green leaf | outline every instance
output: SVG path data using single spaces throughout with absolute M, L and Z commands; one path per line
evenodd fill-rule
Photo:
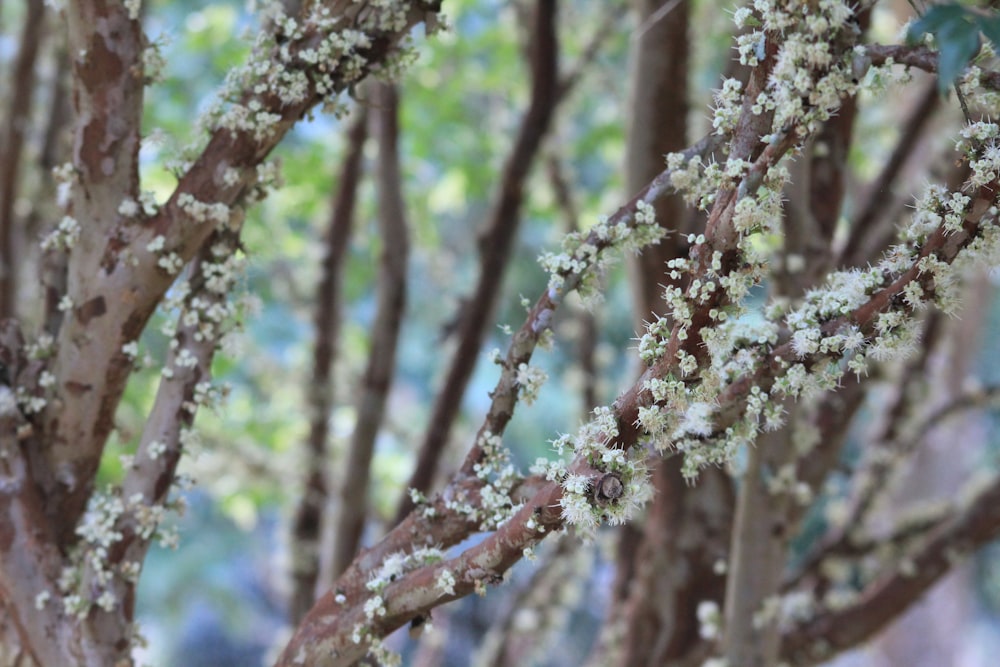
M 938 46 L 939 57 L 938 70 L 938 90 L 944 95 L 980 48 L 979 31 L 984 28 L 984 23 L 991 20 L 980 16 L 957 4 L 945 4 L 932 7 L 910 27 L 906 40 L 911 43 L 919 42 L 924 35 L 929 33 L 935 36 Z M 995 25 L 987 26 L 992 31 Z
M 938 87 L 942 94 L 947 91 L 961 74 L 973 56 L 978 52 L 980 45 L 978 30 L 963 19 L 946 24 L 936 34 L 939 47 L 938 80 Z
M 935 5 L 910 26 L 907 35 L 907 42 L 913 44 L 921 41 L 924 34 L 930 33 L 936 35 L 944 26 L 957 21 L 967 21 L 965 8 L 956 4 Z

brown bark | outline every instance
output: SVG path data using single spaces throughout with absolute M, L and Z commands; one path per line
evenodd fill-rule
M 1000 483 L 995 481 L 967 504 L 964 510 L 943 519 L 928 541 L 904 557 L 912 567 L 901 568 L 895 561 L 860 594 L 857 603 L 841 610 L 823 612 L 785 633 L 782 642 L 782 658 L 797 666 L 816 665 L 849 648 L 865 642 L 899 616 L 963 558 L 983 545 L 995 539 L 1000 532 Z
M 372 327 L 371 346 L 367 366 L 361 381 L 356 406 L 357 417 L 339 490 L 332 571 L 334 578 L 342 573 L 353 559 L 360 544 L 368 507 L 368 488 L 376 437 L 384 417 L 386 399 L 392 383 L 399 333 L 406 304 L 406 278 L 409 249 L 409 235 L 405 213 L 398 154 L 398 93 L 393 85 L 376 85 L 374 89 L 377 108 L 372 114 L 379 151 L 375 172 L 379 204 L 379 228 L 382 246 L 375 318 Z
M 324 241 L 325 253 L 321 266 L 321 278 L 317 287 L 314 320 L 315 338 L 308 398 L 309 404 L 310 430 L 306 444 L 307 456 L 305 489 L 297 507 L 292 527 L 293 553 L 292 573 L 293 587 L 289 604 L 289 618 L 296 623 L 314 603 L 320 568 L 320 540 L 323 514 L 328 498 L 328 455 L 329 419 L 335 393 L 331 377 L 340 337 L 341 291 L 343 260 L 351 234 L 358 183 L 361 177 L 363 150 L 368 133 L 367 109 L 363 106 L 358 108 L 346 132 L 346 150 L 336 183 L 331 211 Z
M 17 245 L 19 240 L 15 232 L 16 219 L 14 206 L 18 191 L 21 162 L 25 136 L 30 126 L 29 117 L 35 85 L 35 61 L 42 41 L 45 12 L 45 0 L 29 0 L 19 41 L 19 48 L 14 67 L 12 88 L 9 92 L 9 108 L 4 118 L 5 123 L 0 141 L 0 154 L 4 155 L 0 163 L 0 319 L 16 316 L 19 269 L 15 258 Z
M 625 174 L 627 192 L 635 192 L 662 170 L 665 154 L 681 150 L 687 145 L 689 25 L 690 3 L 685 0 L 639 0 L 634 8 L 640 26 L 646 26 L 634 43 L 630 58 L 630 78 L 629 119 L 626 147 Z M 660 244 L 646 249 L 642 254 L 629 260 L 630 278 L 635 315 L 640 327 L 642 320 L 664 314 L 661 285 L 668 260 L 678 257 L 687 248 L 682 234 L 675 233 Z M 662 198 L 654 207 L 660 226 L 678 233 L 686 206 L 680 196 Z M 664 8 L 670 10 L 658 17 Z
M 125 509 L 113 526 L 121 537 L 108 547 L 105 558 L 87 558 L 81 565 L 83 594 L 97 596 L 105 590 L 113 592 L 116 605 L 110 611 L 93 605 L 82 623 L 84 648 L 92 656 L 88 664 L 107 665 L 131 665 L 137 580 L 124 574 L 130 564 L 141 565 L 156 535 L 157 523 L 150 523 L 149 516 L 170 506 L 175 488 L 177 468 L 185 446 L 185 431 L 191 428 L 198 408 L 210 396 L 211 362 L 229 323 L 212 321 L 208 314 L 212 307 L 224 307 L 229 291 L 239 275 L 232 262 L 237 261 L 239 225 L 216 230 L 191 266 L 189 282 L 191 289 L 178 320 L 175 346 L 168 353 L 160 383 L 131 465 L 127 467 L 120 493 Z M 187 314 L 197 314 L 194 324 L 186 322 Z M 108 582 L 104 578 L 108 572 L 115 573 Z M 84 543 L 82 549 L 92 549 L 91 545 Z

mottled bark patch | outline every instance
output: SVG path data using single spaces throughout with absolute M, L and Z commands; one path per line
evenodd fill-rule
M 83 394 L 92 390 L 93 386 L 88 383 L 84 383 L 71 380 L 65 383 L 64 386 L 68 393 L 74 396 L 78 396 Z
M 86 325 L 92 320 L 97 317 L 103 316 L 107 312 L 107 308 L 105 300 L 103 296 L 97 296 L 83 304 L 75 310 L 75 314 L 78 320 L 81 324 Z

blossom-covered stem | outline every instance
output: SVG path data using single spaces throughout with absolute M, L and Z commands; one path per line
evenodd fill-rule
M 142 565 L 151 542 L 158 536 L 166 543 L 173 541 L 162 530 L 161 524 L 172 504 L 183 502 L 168 495 L 177 488 L 177 467 L 184 449 L 195 445 L 192 426 L 198 407 L 217 404 L 220 392 L 211 385 L 210 364 L 222 336 L 228 331 L 233 315 L 227 296 L 239 274 L 242 259 L 237 248 L 238 230 L 226 228 L 217 231 L 192 265 L 190 282 L 180 289 L 187 294 L 167 356 L 158 390 L 134 456 L 125 461 L 125 478 L 119 491 L 106 496 L 95 494 L 77 532 L 82 540 L 73 560 L 61 575 L 62 596 L 76 596 L 78 607 L 73 610 L 84 620 L 84 649 L 102 657 L 100 664 L 123 664 L 130 659 L 134 642 L 135 596 Z
M 68 306 L 74 310 L 61 326 L 54 366 L 60 408 L 45 411 L 44 459 L 34 463 L 47 497 L 47 513 L 66 543 L 72 543 L 74 528 L 92 490 L 98 463 L 132 365 L 120 349 L 137 339 L 175 276 L 161 269 L 160 260 L 166 255 L 172 267 L 191 260 L 218 224 L 226 224 L 240 206 L 257 196 L 261 185 L 258 167 L 294 124 L 317 105 L 351 87 L 399 53 L 399 45 L 415 25 L 436 14 L 440 2 L 429 0 L 406 5 L 335 2 L 315 3 L 302 25 L 287 21 L 273 23 L 283 32 L 262 31 L 258 51 L 233 80 L 238 82 L 213 122 L 207 145 L 181 175 L 176 189 L 162 207 L 149 213 L 135 207 L 138 178 L 135 165 L 141 96 L 131 90 L 142 87 L 138 27 L 124 6 L 71 3 L 71 52 L 85 58 L 72 69 L 88 94 L 79 94 L 78 124 L 81 183 L 73 202 L 84 223 L 93 218 L 106 234 L 87 237 L 108 239 L 104 245 L 87 242 L 70 253 Z M 92 30 L 107 23 L 98 15 L 107 10 L 120 25 L 112 31 L 121 37 L 113 49 L 103 48 L 104 37 Z M 82 194 L 89 177 L 110 166 L 120 177 L 103 179 L 99 190 Z M 125 104 L 113 103 L 115 84 L 126 87 Z M 112 122 L 113 118 L 124 113 L 129 117 Z
M 498 295 L 503 275 L 509 261 L 511 248 L 520 225 L 525 183 L 535 159 L 549 130 L 558 102 L 558 66 L 557 3 L 553 0 L 537 0 L 534 5 L 530 63 L 532 78 L 530 103 L 520 123 L 516 140 L 505 162 L 495 201 L 491 208 L 489 219 L 480 239 L 480 271 L 476 287 L 458 316 L 457 346 L 435 402 L 418 452 L 416 465 L 406 486 L 420 493 L 429 492 L 454 421 L 461 405 L 461 400 L 480 354 L 481 342 Z M 400 522 L 414 507 L 409 494 L 405 492 L 398 503 L 395 521 Z
M 559 268 L 552 274 L 560 287 L 547 289 L 535 302 L 521 327 L 514 335 L 505 357 L 500 361 L 501 375 L 492 393 L 493 398 L 487 415 L 476 439 L 476 444 L 486 432 L 496 435 L 502 434 L 512 416 L 517 397 L 517 372 L 521 365 L 529 362 L 539 340 L 550 330 L 555 312 L 562 303 L 566 293 L 576 289 L 605 253 L 615 247 L 619 235 L 608 230 L 632 230 L 646 223 L 645 219 L 637 218 L 636 214 L 644 205 L 648 205 L 676 191 L 671 182 L 672 171 L 668 168 L 663 171 L 627 203 L 619 208 L 601 224 L 589 232 L 579 246 L 593 249 L 586 255 L 591 259 L 584 265 Z M 718 146 L 720 139 L 710 135 L 685 151 L 684 155 L 689 158 L 710 153 Z M 482 458 L 482 448 L 475 444 L 466 457 L 462 469 L 467 475 Z
M 666 345 L 666 351 L 659 360 L 646 370 L 640 380 L 618 397 L 613 407 L 617 416 L 618 438 L 612 445 L 626 449 L 634 445 L 643 431 L 639 423 L 639 408 L 651 404 L 652 395 L 647 388 L 647 380 L 664 378 L 675 370 L 678 360 L 678 352 L 683 351 L 703 363 L 707 354 L 705 346 L 701 344 L 700 331 L 712 323 L 711 313 L 727 304 L 724 290 L 716 290 L 707 299 L 693 304 L 690 324 L 675 323 Z M 794 128 L 788 128 L 777 136 L 757 158 L 739 187 L 720 192 L 708 225 L 712 225 L 714 234 L 710 244 L 708 234 L 705 235 L 705 243 L 693 251 L 697 262 L 696 276 L 707 276 L 715 257 L 721 257 L 720 270 L 728 274 L 739 269 L 739 252 L 735 246 L 737 239 L 731 225 L 738 191 L 748 182 L 759 186 L 760 179 L 795 143 Z M 669 179 L 669 169 L 655 179 L 654 183 L 665 177 Z M 681 333 L 682 328 L 689 328 L 692 333 Z
M 399 95 L 395 85 L 378 83 L 372 87 L 378 109 L 371 114 L 375 127 L 373 133 L 378 145 L 378 159 L 374 170 L 379 205 L 378 224 L 382 246 L 379 268 L 376 311 L 372 327 L 370 353 L 357 395 L 356 420 L 340 484 L 334 533 L 335 543 L 331 566 L 332 576 L 337 576 L 347 567 L 357 550 L 368 511 L 367 497 L 376 437 L 383 421 L 387 396 L 392 385 L 399 335 L 406 304 L 406 282 L 410 240 L 400 173 L 398 138 Z
M 112 231 L 121 217 L 117 210 L 123 199 L 138 196 L 138 157 L 144 84 L 142 62 L 143 40 L 141 27 L 123 4 L 81 0 L 67 3 L 63 14 L 66 23 L 67 50 L 73 75 L 74 145 L 69 213 L 75 225 L 91 233 L 71 250 L 67 260 L 67 294 L 61 295 L 72 314 L 61 322 L 57 353 L 50 369 L 56 378 L 57 398 L 46 411 L 32 464 L 35 477 L 45 492 L 46 513 L 64 544 L 72 543 L 75 521 L 84 510 L 104 443 L 113 425 L 114 412 L 128 377 L 128 365 L 117 351 L 136 337 L 155 304 L 135 307 L 109 305 L 125 296 L 141 293 L 129 279 L 118 283 L 107 264 L 110 256 L 123 249 L 120 235 Z
M 671 191 L 670 170 L 666 170 L 654 179 L 649 185 L 589 234 L 580 247 L 587 248 L 586 261 L 557 269 L 550 280 L 550 288 L 535 302 L 522 326 L 515 334 L 504 359 L 499 362 L 502 369 L 500 378 L 493 392 L 490 408 L 477 437 L 476 443 L 467 455 L 461 471 L 468 475 L 483 458 L 483 450 L 480 443 L 485 434 L 501 435 L 512 416 L 518 396 L 518 371 L 529 361 L 538 342 L 550 329 L 555 311 L 562 301 L 564 293 L 577 288 L 605 252 L 623 232 L 613 230 L 626 230 L 626 236 L 635 228 L 650 222 L 644 215 L 636 216 L 652 203 Z M 709 141 L 699 144 L 698 149 L 713 143 Z M 552 287 L 554 281 L 559 287 Z
M 470 473 L 482 459 L 481 437 L 488 431 L 501 436 L 510 418 L 516 399 L 516 376 L 519 365 L 528 362 L 540 338 L 549 330 L 554 312 L 564 300 L 563 295 L 577 286 L 591 265 L 583 267 L 571 266 L 559 269 L 554 274 L 562 286 L 559 290 L 545 290 L 532 307 L 520 329 L 514 334 L 511 345 L 501 364 L 501 375 L 493 392 L 491 407 L 463 467 L 466 472 L 454 475 L 444 490 L 430 498 L 427 504 L 410 513 L 381 540 L 370 548 L 362 551 L 331 588 L 352 599 L 363 589 L 368 575 L 392 553 L 423 545 L 435 545 L 447 548 L 459 542 L 478 528 L 479 523 L 468 516 L 448 509 L 448 503 L 460 500 L 472 506 L 479 506 L 482 481 Z M 631 229 L 640 223 L 635 214 L 640 206 L 674 191 L 671 181 L 671 169 L 666 169 L 628 202 L 587 234 L 581 245 L 593 246 L 595 261 L 613 248 L 622 234 L 608 232 L 617 228 Z M 537 493 L 545 493 L 552 483 L 528 477 L 513 490 L 519 498 L 531 498 Z M 687 157 L 705 155 L 715 149 L 722 139 L 713 136 L 704 139 L 684 153 Z M 420 536 L 415 544 L 413 536 Z
M 886 65 L 890 63 L 906 66 L 914 67 L 927 72 L 936 73 L 938 68 L 938 53 L 926 46 L 921 45 L 917 46 L 873 44 L 865 46 L 862 52 L 864 57 L 869 60 L 870 64 L 875 66 Z M 981 85 L 992 90 L 1000 90 L 1000 72 L 995 71 L 984 72 L 979 80 Z
M 873 636 L 901 614 L 945 574 L 975 550 L 997 538 L 1000 533 L 1000 479 L 994 479 L 991 484 L 969 501 L 964 510 L 942 519 L 927 541 L 902 557 L 909 565 L 901 568 L 898 562 L 891 563 L 857 598 L 856 603 L 839 610 L 822 612 L 785 632 L 782 639 L 782 658 L 797 667 L 816 665 L 846 649 L 860 644 Z
M 847 314 L 824 321 L 818 327 L 821 337 L 835 336 L 844 331 L 855 330 L 866 339 L 874 339 L 881 314 L 890 313 L 909 318 L 922 300 L 934 300 L 946 288 L 951 276 L 948 268 L 962 252 L 974 245 L 985 245 L 988 253 L 995 230 L 995 220 L 990 211 L 997 204 L 998 186 L 995 180 L 972 192 L 971 203 L 957 231 L 938 226 L 912 253 L 912 259 L 893 276 L 885 287 L 876 290 Z M 768 355 L 755 369 L 736 379 L 723 389 L 717 397 L 718 410 L 714 416 L 715 430 L 719 432 L 732 425 L 744 411 L 745 401 L 751 390 L 769 392 L 776 379 L 782 377 L 790 367 L 800 366 L 809 371 L 828 365 L 836 366 L 841 360 L 840 355 L 818 352 L 802 354 L 796 350 L 795 342 L 785 339 L 773 345 L 767 343 Z M 619 414 L 626 417 L 650 399 L 640 383 L 622 396 Z M 651 377 L 663 377 L 661 366 L 652 366 L 646 374 Z M 990 239 L 984 238 L 984 231 L 989 232 Z
M 524 549 L 531 546 L 563 524 L 558 502 L 563 490 L 558 483 L 549 483 L 511 518 L 485 539 L 455 558 L 422 567 L 395 579 L 384 588 L 382 612 L 370 618 L 366 615 L 363 602 L 332 590 L 322 597 L 303 620 L 277 662 L 275 667 L 291 667 L 302 664 L 323 664 L 335 667 L 351 665 L 365 654 L 371 640 L 382 637 L 416 617 L 425 615 L 435 607 L 501 581 L 504 573 L 524 556 Z M 347 597 L 346 604 L 338 601 L 338 594 Z
M 320 573 L 320 542 L 323 510 L 326 505 L 329 490 L 327 476 L 329 417 L 335 392 L 331 382 L 332 371 L 340 337 L 341 289 L 343 262 L 353 224 L 357 187 L 360 180 L 364 144 L 368 134 L 367 108 L 359 106 L 347 129 L 345 155 L 338 175 L 328 224 L 324 240 L 325 252 L 321 267 L 321 276 L 316 292 L 314 319 L 315 338 L 313 350 L 312 369 L 308 392 L 310 429 L 307 443 L 305 488 L 296 508 L 292 528 L 292 589 L 289 606 L 290 619 L 295 622 L 303 616 L 315 599 L 316 582 Z

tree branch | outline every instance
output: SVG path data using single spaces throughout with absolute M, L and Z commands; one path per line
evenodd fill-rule
M 22 170 L 21 159 L 25 135 L 30 126 L 29 117 L 35 85 L 35 62 L 39 47 L 43 39 L 43 27 L 45 12 L 45 0 L 28 0 L 13 76 L 13 85 L 8 94 L 10 106 L 6 116 L 3 134 L 0 138 L 0 150 L 4 156 L 0 163 L 0 319 L 16 316 L 18 269 L 15 257 L 15 225 L 14 202 L 17 197 L 19 176 Z
M 315 601 L 317 582 L 321 569 L 319 552 L 323 512 L 328 498 L 328 441 L 329 419 L 335 393 L 331 383 L 333 363 L 339 347 L 343 258 L 348 246 L 352 227 L 357 189 L 361 175 L 364 144 L 368 135 L 368 115 L 366 106 L 358 106 L 346 133 L 347 147 L 338 177 L 325 239 L 325 254 L 321 267 L 321 277 L 316 292 L 314 318 L 315 337 L 312 370 L 308 393 L 310 428 L 307 444 L 307 455 L 305 491 L 299 501 L 292 527 L 292 566 L 293 588 L 289 604 L 289 618 L 295 624 Z
M 515 334 L 501 368 L 501 375 L 493 392 L 491 407 L 461 470 L 454 475 L 446 488 L 408 515 L 381 540 L 369 549 L 362 551 L 312 610 L 318 615 L 324 614 L 316 609 L 324 604 L 328 610 L 335 608 L 332 601 L 341 595 L 351 607 L 363 605 L 368 593 L 366 586 L 372 575 L 392 554 L 407 553 L 422 547 L 451 548 L 479 529 L 480 521 L 476 515 L 456 511 L 457 506 L 482 507 L 482 482 L 474 473 L 475 467 L 483 458 L 482 436 L 488 431 L 499 436 L 503 434 L 517 400 L 517 367 L 528 362 L 538 341 L 551 326 L 553 314 L 562 300 L 562 295 L 576 288 L 583 276 L 574 268 L 564 268 L 555 273 L 564 282 L 561 290 L 545 290 L 529 312 L 522 326 Z M 671 182 L 672 171 L 668 168 L 607 219 L 607 228 L 633 229 L 638 223 L 635 218 L 638 202 L 652 202 L 675 191 Z M 513 489 L 512 496 L 520 503 L 545 498 L 552 494 L 561 494 L 560 484 L 531 476 Z M 593 248 L 593 258 L 597 259 L 615 244 L 611 235 L 592 229 L 583 244 Z M 710 136 L 684 152 L 688 159 L 712 152 L 721 141 L 721 137 Z
M 859 595 L 857 603 L 836 611 L 824 611 L 783 635 L 782 658 L 797 666 L 815 665 L 838 653 L 863 643 L 900 615 L 963 558 L 1000 535 L 1000 479 L 995 481 L 971 500 L 964 511 L 943 520 L 926 543 L 903 558 L 907 566 L 901 568 L 898 562 L 892 563 Z
M 883 65 L 891 60 L 895 64 L 913 67 L 931 73 L 937 73 L 938 63 L 938 53 L 925 46 L 912 46 L 873 44 L 865 47 L 865 56 L 869 58 L 872 65 Z M 979 80 L 982 85 L 993 90 L 1000 90 L 1000 72 L 990 71 L 984 71 Z
M 175 487 L 177 466 L 192 433 L 191 428 L 199 406 L 210 406 L 218 400 L 218 390 L 211 386 L 211 361 L 235 314 L 226 299 L 240 272 L 241 256 L 237 248 L 239 226 L 216 230 L 191 267 L 191 279 L 180 288 L 186 295 L 154 402 L 134 456 L 128 466 L 118 499 L 93 498 L 78 533 L 82 538 L 77 558 L 83 571 L 77 590 L 63 593 L 80 595 L 84 622 L 83 645 L 99 661 L 87 664 L 120 664 L 131 660 L 136 588 L 146 553 L 173 501 L 167 497 Z M 108 520 L 114 527 L 106 534 L 98 527 Z M 102 604 L 102 594 L 110 592 L 113 605 Z
M 386 399 L 392 383 L 399 333 L 406 304 L 406 285 L 409 239 L 400 172 L 398 146 L 398 92 L 393 85 L 381 84 L 374 86 L 376 109 L 374 116 L 379 151 L 376 169 L 376 183 L 379 205 L 379 224 L 382 246 L 376 312 L 372 328 L 371 347 L 356 406 L 357 418 L 341 483 L 332 567 L 333 576 L 341 574 L 354 557 L 360 543 L 368 506 L 368 489 L 376 437 L 384 417 Z

